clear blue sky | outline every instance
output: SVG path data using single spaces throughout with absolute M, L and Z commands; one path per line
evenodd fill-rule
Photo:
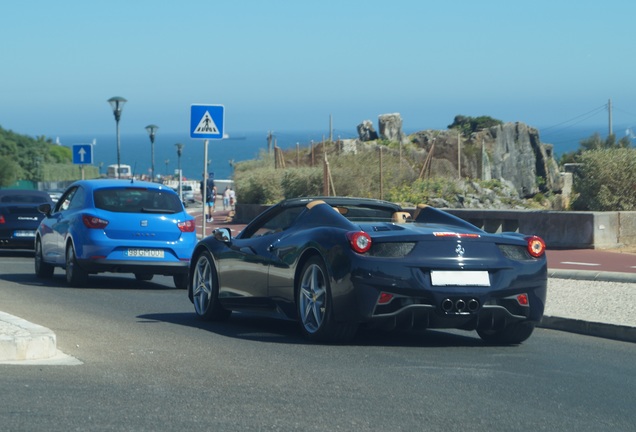
M 520 121 L 538 127 L 552 126 L 580 117 L 583 125 L 607 124 L 607 111 L 596 110 L 612 99 L 616 128 L 636 125 L 636 2 L 612 0 L 462 1 L 292 0 L 180 1 L 154 0 L 5 1 L 0 8 L 0 126 L 30 136 L 114 132 L 115 121 L 107 99 L 116 95 L 127 98 L 120 125 L 123 133 L 142 132 L 149 123 L 160 125 L 160 131 L 188 133 L 190 109 L 192 103 L 224 104 L 226 109 L 225 132 L 327 129 L 331 114 L 335 130 L 355 132 L 356 125 L 368 118 L 376 124 L 379 114 L 399 112 L 407 130 L 446 128 L 457 114 L 474 116 L 487 115 L 506 121 Z

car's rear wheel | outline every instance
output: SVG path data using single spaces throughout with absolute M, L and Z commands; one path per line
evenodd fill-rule
M 311 340 L 325 342 L 345 342 L 353 338 L 358 327 L 355 323 L 341 322 L 336 322 L 334 318 L 330 285 L 328 274 L 323 261 L 318 257 L 312 257 L 305 264 L 296 283 L 297 289 L 297 305 L 300 327 L 304 336 Z
M 186 273 L 182 274 L 177 274 L 173 275 L 173 280 L 174 284 L 177 289 L 182 289 L 184 290 L 188 288 L 188 275 L 189 274 Z
M 139 281 L 148 281 L 152 280 L 154 275 L 151 273 L 135 273 L 135 279 Z
M 34 257 L 35 269 L 35 273 L 36 277 L 41 278 L 51 278 L 54 273 L 54 266 L 43 261 L 43 254 L 41 240 L 38 238 L 35 243 L 35 253 Z
M 81 268 L 77 262 L 76 255 L 73 245 L 69 244 L 66 249 L 66 280 L 69 285 L 75 287 L 85 285 L 88 280 L 88 273 Z
M 207 250 L 200 254 L 196 260 L 192 275 L 192 297 L 196 315 L 203 320 L 208 321 L 222 321 L 227 319 L 230 315 L 232 311 L 224 309 L 220 304 L 218 299 L 219 289 L 218 278 L 212 257 Z
M 526 340 L 530 337 L 534 330 L 535 324 L 528 322 L 517 323 L 511 324 L 501 329 L 495 330 L 476 330 L 481 339 L 490 344 L 505 345 L 519 344 Z

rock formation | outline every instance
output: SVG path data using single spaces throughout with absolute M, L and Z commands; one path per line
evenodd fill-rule
M 383 139 L 402 143 L 406 143 L 406 138 L 402 130 L 402 121 L 401 117 L 399 113 L 394 113 L 392 114 L 386 114 L 380 115 L 378 119 L 380 136 Z
M 410 136 L 412 143 L 431 156 L 431 175 L 447 176 L 452 175 L 481 180 L 497 179 L 509 182 L 515 187 L 521 197 L 531 197 L 539 192 L 560 191 L 562 186 L 558 166 L 553 157 L 552 146 L 541 144 L 538 130 L 519 122 L 504 124 L 473 133 L 467 138 L 455 130 L 430 130 L 418 132 Z M 457 169 L 457 164 L 461 165 L 461 175 Z
M 378 135 L 373 126 L 373 123 L 369 120 L 365 120 L 357 126 L 357 130 L 360 141 L 364 142 L 373 141 L 378 139 Z

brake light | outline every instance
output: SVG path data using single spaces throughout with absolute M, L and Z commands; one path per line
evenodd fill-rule
M 95 216 L 85 214 L 85 215 L 82 216 L 82 220 L 85 226 L 90 229 L 102 229 L 106 227 L 109 223 L 109 221 L 100 218 Z
M 378 304 L 386 304 L 390 302 L 393 298 L 393 294 L 382 292 L 378 301 Z
M 353 250 L 358 253 L 366 253 L 371 247 L 372 241 L 369 235 L 363 231 L 356 232 L 348 232 L 347 237 Z
M 516 298 L 519 305 L 524 306 L 529 306 L 529 300 L 528 295 L 524 293 L 525 294 L 518 294 Z
M 177 225 L 180 231 L 183 232 L 194 232 L 196 227 L 195 225 L 195 221 L 193 220 L 188 220 L 183 222 L 179 222 Z
M 6 221 L 3 215 L 1 213 L 0 216 L 0 224 L 2 224 L 6 223 Z
M 540 237 L 536 236 L 526 237 L 527 243 L 527 248 L 530 255 L 536 258 L 540 257 L 544 254 L 546 247 L 545 243 Z

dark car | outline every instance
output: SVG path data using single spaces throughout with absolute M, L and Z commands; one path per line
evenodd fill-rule
M 156 183 L 126 180 L 80 180 L 70 185 L 55 205 L 44 204 L 38 209 L 46 215 L 38 228 L 35 239 L 35 275 L 44 278 L 53 276 L 55 266 L 64 268 L 68 285 L 81 286 L 87 283 L 89 274 L 104 272 L 133 273 L 137 280 L 151 280 L 155 274 L 173 276 L 175 287 L 183 289 L 187 288 L 189 261 L 196 242 L 195 219 L 186 212 L 177 194 L 169 187 Z
M 0 190 L 0 248 L 25 249 L 33 249 L 36 230 L 44 216 L 38 210 L 39 205 L 45 203 L 52 203 L 51 199 L 48 193 L 41 191 L 8 189 Z
M 526 340 L 542 317 L 546 298 L 547 272 L 544 242 L 538 237 L 514 233 L 489 234 L 454 216 L 433 207 L 420 205 L 411 213 L 392 203 L 377 200 L 339 197 L 292 198 L 271 207 L 257 217 L 233 239 L 228 228 L 218 229 L 197 244 L 191 259 L 189 293 L 196 315 L 204 320 L 225 320 L 234 311 L 250 311 L 298 321 L 303 335 L 311 340 L 337 342 L 351 339 L 360 325 L 402 329 L 450 328 L 476 331 L 487 343 L 516 344 Z

